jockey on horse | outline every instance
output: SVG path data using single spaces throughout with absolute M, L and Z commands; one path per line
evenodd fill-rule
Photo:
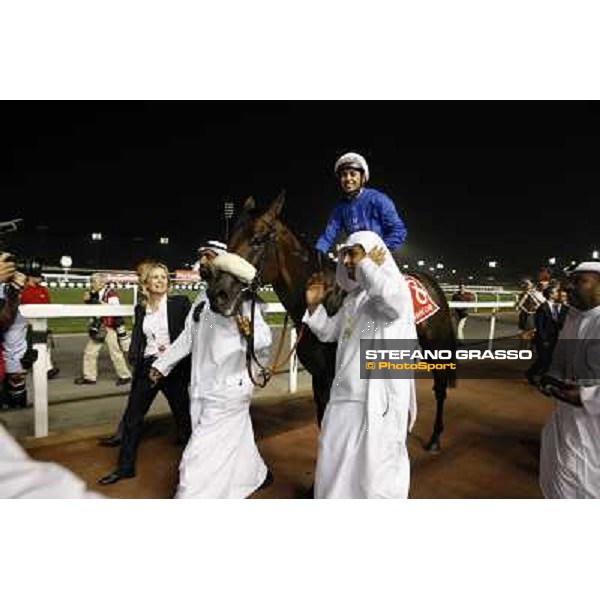
M 360 231 L 372 231 L 380 236 L 388 249 L 392 252 L 400 247 L 406 238 L 407 232 L 405 225 L 398 214 L 394 203 L 388 196 L 377 190 L 363 186 L 369 181 L 369 169 L 366 160 L 359 154 L 351 152 L 343 155 L 336 161 L 334 171 L 344 195 L 343 199 L 337 204 L 332 213 L 325 230 L 319 238 L 316 244 L 316 249 L 325 255 L 334 243 L 339 233 L 343 231 L 348 235 Z
M 343 199 L 338 203 L 331 214 L 325 230 L 319 237 L 315 246 L 319 253 L 327 254 L 341 232 L 350 235 L 358 231 L 371 231 L 379 235 L 391 253 L 399 248 L 406 238 L 407 232 L 406 226 L 398 214 L 395 204 L 387 195 L 375 189 L 364 187 L 369 179 L 369 168 L 367 162 L 363 156 L 352 151 L 341 156 L 335 163 L 334 171 L 344 195 Z M 328 314 L 334 314 L 339 308 L 345 294 L 337 285 L 327 297 L 325 304 Z M 316 273 L 311 279 L 311 283 L 322 279 L 322 273 Z

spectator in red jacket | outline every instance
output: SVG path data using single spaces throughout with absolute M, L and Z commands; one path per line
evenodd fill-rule
M 42 276 L 37 274 L 31 275 L 31 274 L 27 276 L 24 290 L 23 290 L 21 298 L 21 304 L 48 304 L 51 302 L 49 292 L 47 288 L 41 284 L 42 280 Z

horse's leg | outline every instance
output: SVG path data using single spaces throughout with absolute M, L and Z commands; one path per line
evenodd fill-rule
M 427 451 L 437 452 L 441 450 L 441 435 L 444 429 L 444 419 L 443 421 L 444 406 L 448 384 L 448 379 L 446 374 L 442 372 L 433 371 L 434 381 L 433 390 L 436 401 L 436 412 L 432 435 L 425 447 Z
M 322 395 L 321 390 L 322 386 L 320 381 L 321 377 L 319 376 L 313 376 L 312 381 L 313 397 L 315 405 L 317 423 L 320 428 L 322 418 L 324 413 L 324 409 Z
M 313 397 L 315 404 L 318 429 L 320 429 L 323 417 L 329 400 L 332 380 L 328 374 L 323 372 L 318 372 L 312 376 L 312 381 Z M 306 498 L 314 498 L 314 482 L 306 492 Z
M 313 395 L 316 409 L 317 423 L 320 429 L 327 404 L 329 399 L 332 381 L 330 377 L 323 373 L 312 376 L 312 381 Z

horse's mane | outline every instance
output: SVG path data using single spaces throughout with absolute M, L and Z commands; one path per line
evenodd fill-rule
M 238 230 L 243 228 L 259 216 L 259 212 L 255 207 L 254 209 L 242 211 L 234 222 L 232 229 L 232 233 Z
M 302 248 L 308 255 L 308 260 L 316 264 L 320 264 L 324 270 L 328 270 L 335 271 L 336 267 L 335 262 L 328 256 L 320 255 L 314 246 L 305 241 L 289 223 L 278 218 L 279 222 L 284 226 L 297 241 Z M 263 214 L 264 210 L 255 207 L 249 210 L 245 210 L 237 217 L 231 232 L 239 231 L 248 226 L 255 220 Z
M 328 256 L 322 254 L 312 245 L 307 242 L 300 236 L 296 232 L 294 228 L 290 224 L 280 221 L 284 226 L 296 239 L 303 249 L 308 252 L 308 260 L 318 264 L 324 270 L 330 270 L 335 272 L 336 268 L 336 262 Z

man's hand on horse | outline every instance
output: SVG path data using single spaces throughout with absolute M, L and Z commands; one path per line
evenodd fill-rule
M 332 286 L 332 281 L 328 274 L 323 271 L 317 271 L 310 276 L 306 283 L 306 288 L 316 284 L 323 285 L 326 289 Z
M 322 303 L 326 293 L 326 289 L 325 280 L 322 273 L 316 273 L 308 279 L 306 286 L 305 297 L 308 310 L 312 314 L 318 305 Z
M 236 320 L 240 333 L 246 338 L 250 336 L 251 331 L 251 327 L 249 318 L 244 316 L 237 315 Z
M 385 261 L 386 250 L 382 247 L 376 247 L 366 254 L 377 266 L 382 266 Z

